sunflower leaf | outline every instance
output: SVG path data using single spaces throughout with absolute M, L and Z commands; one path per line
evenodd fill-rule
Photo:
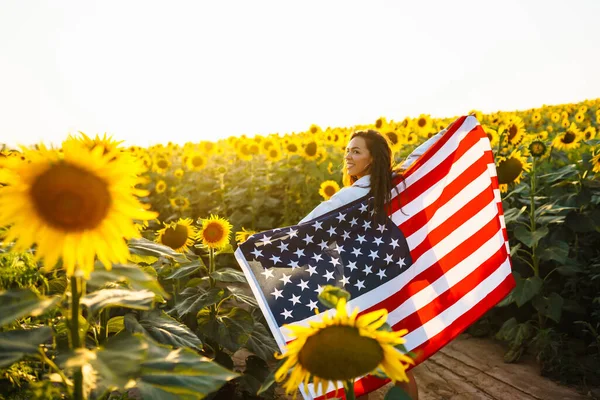
M 185 262 L 186 258 L 181 254 L 175 251 L 169 247 L 149 240 L 144 238 L 132 238 L 129 242 L 129 249 L 131 253 L 144 256 L 152 256 L 161 257 L 161 256 L 174 259 L 181 262 Z
M 198 337 L 185 325 L 168 315 L 164 311 L 158 310 L 151 310 L 153 311 L 141 313 L 139 321 L 140 325 L 148 335 L 158 342 L 176 347 L 188 347 L 198 349 L 202 349 L 202 343 Z
M 28 316 L 38 316 L 44 313 L 45 311 L 59 303 L 60 297 L 56 296 L 48 297 L 41 297 L 29 289 L 10 289 L 5 291 L 0 291 L 0 308 L 2 311 L 0 314 L 0 327 L 21 318 Z
M 101 289 L 87 295 L 81 299 L 81 303 L 87 306 L 92 313 L 95 313 L 107 307 L 122 307 L 141 310 L 147 310 L 151 308 L 155 297 L 154 293 L 148 290 L 140 290 L 136 291 L 125 289 Z
M 15 330 L 4 332 L 0 332 L 0 368 L 4 368 L 9 366 L 18 361 L 26 355 L 36 354 L 39 349 L 39 345 L 52 339 L 52 331 L 50 327 L 43 326 L 39 328 L 28 330 Z
M 136 265 L 132 265 L 114 264 L 110 271 L 100 268 L 96 268 L 91 274 L 88 283 L 91 286 L 100 287 L 110 282 L 126 281 L 134 290 L 141 290 L 146 289 L 165 298 L 169 298 L 168 294 L 162 287 L 155 277 L 147 273 L 138 266 Z
M 164 279 L 179 279 L 187 277 L 193 274 L 202 269 L 204 265 L 200 258 L 199 259 L 189 263 L 183 264 L 172 273 L 172 274 Z
M 217 270 L 210 274 L 211 277 L 216 280 L 222 282 L 243 282 L 243 283 L 247 282 L 244 274 L 240 271 L 236 270 L 232 268 L 223 268 L 218 270 Z

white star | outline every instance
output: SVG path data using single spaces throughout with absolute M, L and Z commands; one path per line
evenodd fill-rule
M 292 313 L 291 309 L 289 312 L 287 309 L 283 309 L 285 310 L 280 314 L 286 318 L 284 319 L 291 318 L 292 318 Z
M 322 276 L 327 279 L 328 282 L 330 279 L 334 279 L 333 275 L 334 273 L 333 271 L 329 272 L 331 271 L 326 271 L 326 274 Z
M 363 271 L 366 275 L 370 275 L 368 274 L 372 273 L 372 266 L 368 266 L 366 264 L 363 270 Z
M 291 296 L 293 297 L 288 300 L 291 301 L 295 306 L 298 303 L 300 303 L 300 296 L 293 295 Z
M 341 213 L 340 212 L 336 218 L 337 218 L 339 223 L 340 222 L 343 220 L 345 220 L 345 218 L 346 214 Z
M 340 265 L 339 258 L 337 258 L 331 257 L 331 260 L 329 261 L 332 265 L 333 266 L 339 265 L 339 263 Z
M 322 222 L 317 221 L 312 225 L 315 229 L 315 231 L 320 230 L 318 229 L 322 229 Z
M 274 296 L 275 296 L 275 299 L 278 299 L 279 297 L 283 297 L 282 292 L 282 290 L 274 289 L 274 292 L 270 293 Z
M 251 252 L 255 257 L 255 259 L 259 257 L 259 256 L 261 257 L 263 256 L 262 251 L 263 250 L 259 250 L 256 248 Z
M 365 236 L 366 235 L 357 235 L 357 237 L 356 241 L 360 242 L 360 244 L 361 244 L 366 241 Z
M 405 258 L 400 258 L 397 263 L 400 268 L 401 268 L 406 265 L 405 260 Z
M 396 247 L 399 247 L 398 240 L 399 239 L 391 239 L 390 245 L 394 248 L 392 249 L 396 249 Z
M 305 281 L 301 279 L 299 284 L 297 286 L 301 288 L 302 291 L 309 288 L 308 285 L 308 281 Z
M 361 255 L 362 255 L 362 253 L 360 249 L 361 248 L 353 248 L 353 251 L 351 253 L 355 255 L 357 257 Z
M 392 255 L 390 254 L 386 254 L 386 257 L 384 261 L 386 261 L 386 264 L 392 263 L 393 262 Z
M 350 236 L 350 233 L 346 231 L 344 231 L 343 235 L 342 235 L 344 239 L 344 240 L 348 240 Z
M 276 264 L 281 261 L 281 258 L 277 256 L 274 255 L 269 259 L 273 261 L 273 264 Z
M 261 241 L 263 245 L 271 244 L 271 237 L 267 237 L 266 235 L 263 235 L 263 239 L 262 237 Z
M 305 255 L 304 253 L 304 249 L 298 248 L 294 253 L 299 259 L 300 257 Z
M 363 203 L 360 208 L 361 213 L 362 212 L 366 212 L 368 208 L 368 205 L 365 203 Z
M 331 236 L 335 235 L 336 233 L 336 231 L 334 227 L 332 225 L 327 231 L 330 235 Z
M 316 273 L 316 266 L 311 266 L 309 265 L 307 270 L 310 274 L 310 276 L 311 276 Z
M 365 220 L 363 224 L 363 227 L 365 230 L 371 227 L 371 221 L 367 220 Z
M 284 273 L 282 273 L 282 278 L 279 279 L 279 280 L 284 282 L 284 287 L 287 283 L 291 283 L 291 276 L 289 276 Z
M 281 253 L 282 252 L 286 250 L 288 250 L 289 243 L 280 242 L 280 243 L 278 247 Z
M 383 243 L 383 241 L 381 237 L 375 237 L 374 239 L 374 243 L 378 246 Z
M 377 230 L 378 230 L 382 233 L 386 230 L 388 229 L 385 226 L 385 224 L 378 224 L 378 226 Z
M 310 258 L 312 258 L 317 262 L 324 259 L 322 257 L 320 254 L 314 253 L 314 255 Z
M 341 253 L 346 251 L 344 249 L 343 246 L 341 248 L 336 242 L 335 250 L 339 253 L 341 254 Z
M 374 260 L 379 257 L 377 253 L 377 251 L 370 251 L 370 253 L 368 257 L 371 257 L 373 261 Z
M 311 236 L 307 234 L 305 238 L 301 240 L 305 241 L 306 244 L 311 243 L 313 243 L 313 236 Z
M 321 294 L 321 292 L 325 289 L 320 285 L 318 285 L 317 289 L 313 290 L 319 294 Z
M 274 277 L 273 273 L 271 269 L 267 269 L 265 268 L 263 272 L 261 272 L 265 277 L 266 279 Z
M 357 218 L 353 218 L 350 222 L 350 223 L 352 227 L 356 225 L 358 222 Z
M 296 268 L 300 268 L 299 267 L 298 261 L 294 261 L 290 260 L 291 261 L 287 264 L 292 268 L 292 270 Z
M 349 284 L 349 278 L 347 278 L 343 275 L 341 280 L 338 282 L 341 282 L 344 287 L 347 284 Z
M 317 309 L 317 301 L 309 300 L 309 304 L 306 304 L 306 306 L 310 308 L 311 311 L 315 309 L 316 307 Z
M 346 267 L 350 269 L 350 271 L 354 271 L 352 270 L 357 269 L 356 264 L 356 262 L 348 262 L 348 265 Z
M 361 280 L 357 280 L 356 284 L 354 285 L 358 290 L 363 289 L 365 288 L 364 283 L 365 282 Z
M 295 230 L 291 228 L 290 229 L 288 232 L 290 238 L 292 238 L 296 236 L 297 236 L 298 230 Z
M 377 274 L 380 278 L 380 279 L 384 279 L 382 278 L 386 277 L 385 272 L 382 268 Z
M 323 240 L 319 245 L 321 248 L 321 250 L 327 249 L 328 245 L 327 241 Z

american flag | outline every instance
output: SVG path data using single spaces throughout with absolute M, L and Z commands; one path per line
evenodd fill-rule
M 347 309 L 359 308 L 360 314 L 383 308 L 389 310 L 388 322 L 394 330 L 408 328 L 405 347 L 418 355 L 415 361 L 418 365 L 448 343 L 507 295 L 515 285 L 511 272 L 509 249 L 493 155 L 487 135 L 474 116 L 463 116 L 453 123 L 450 129 L 405 171 L 403 180 L 395 176 L 390 212 L 384 225 L 376 223 L 371 219 L 370 203 L 373 199 L 366 196 L 315 219 L 295 226 L 257 233 L 237 248 L 236 257 L 246 276 L 282 353 L 286 343 L 293 339 L 283 325 L 308 325 L 309 321 L 322 318 L 322 314 L 315 315 L 314 308 L 321 307 L 316 298 L 325 284 L 342 287 L 352 295 Z M 381 387 L 387 381 L 371 376 L 364 376 L 356 381 L 355 389 L 357 397 Z M 305 398 L 331 397 L 335 391 L 332 384 L 327 394 L 316 393 L 311 385 L 308 393 L 302 393 Z

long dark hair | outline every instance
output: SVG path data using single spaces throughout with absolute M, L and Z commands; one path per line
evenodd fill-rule
M 394 172 L 394 161 L 391 147 L 386 137 L 374 129 L 356 131 L 352 134 L 350 140 L 356 137 L 360 137 L 364 139 L 373 161 L 369 167 L 370 179 L 370 194 L 374 199 L 373 208 L 375 212 L 374 217 L 376 221 L 383 222 L 387 216 L 393 190 L 392 175 Z M 344 181 L 353 184 L 358 178 L 355 176 L 347 176 L 344 168 Z M 403 179 L 400 173 L 401 180 Z

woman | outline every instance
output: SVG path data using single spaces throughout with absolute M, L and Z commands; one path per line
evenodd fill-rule
M 386 209 L 386 204 L 390 201 L 392 190 L 393 161 L 391 148 L 386 138 L 375 130 L 354 131 L 346 148 L 346 153 L 344 159 L 344 181 L 352 184 L 343 188 L 328 200 L 321 203 L 299 223 L 306 222 L 369 194 L 374 197 L 374 207 L 375 215 L 380 217 L 387 216 Z M 444 134 L 445 130 L 431 138 L 412 153 L 402 165 L 402 169 L 406 169 L 436 141 Z M 415 378 L 411 371 L 407 371 L 407 375 L 410 381 L 396 384 L 409 394 L 412 399 L 418 399 L 418 392 Z M 368 393 L 358 399 L 365 400 L 369 398 Z

